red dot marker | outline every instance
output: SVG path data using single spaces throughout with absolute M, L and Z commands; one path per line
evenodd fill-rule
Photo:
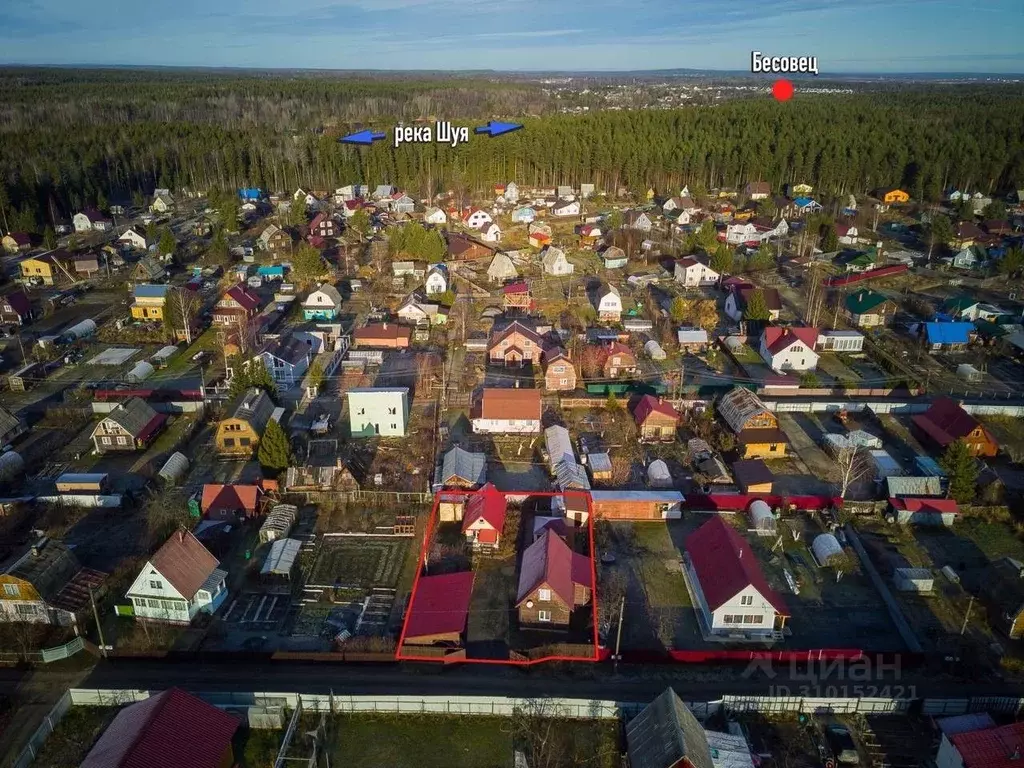
M 787 101 L 793 96 L 794 92 L 793 84 L 789 81 L 784 79 L 780 79 L 773 84 L 772 91 L 774 98 L 779 101 Z

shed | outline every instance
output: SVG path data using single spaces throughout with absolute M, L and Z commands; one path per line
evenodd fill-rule
M 297 517 L 298 509 L 295 505 L 287 504 L 276 504 L 271 510 L 259 530 L 259 539 L 261 543 L 275 542 L 286 537 L 291 530 Z
M 746 459 L 735 461 L 732 466 L 733 474 L 737 484 L 743 493 L 771 493 L 773 488 L 774 476 L 764 461 L 757 459 Z
M 903 592 L 929 593 L 933 590 L 934 582 L 932 572 L 926 568 L 895 568 L 893 576 L 894 584 L 897 590 Z
M 178 351 L 177 347 L 172 345 L 168 345 L 163 347 L 151 356 L 150 360 L 157 365 L 160 365 L 164 363 Z
M 596 481 L 601 480 L 610 480 L 612 472 L 612 465 L 609 452 L 597 452 L 595 453 L 584 454 L 583 461 L 589 468 L 591 478 Z
M 293 570 L 301 548 L 301 543 L 298 539 L 282 538 L 273 541 L 260 572 L 260 576 L 278 576 L 289 578 Z
M 595 515 L 600 518 L 624 520 L 647 520 L 680 519 L 682 512 L 683 494 L 677 491 L 659 490 L 604 490 L 591 492 L 592 509 Z
M 646 354 L 653 360 L 661 361 L 667 359 L 666 353 L 656 340 L 651 340 L 647 341 L 644 347 Z
M 914 463 L 916 469 L 920 475 L 939 477 L 940 479 L 948 477 L 946 473 L 938 462 L 933 458 L 929 456 L 915 456 Z
M 658 459 L 650 463 L 648 470 L 648 483 L 651 488 L 671 488 L 673 485 L 673 480 L 665 460 Z
M 821 533 L 813 540 L 811 548 L 813 556 L 820 567 L 825 567 L 831 564 L 832 558 L 842 557 L 844 554 L 843 549 L 835 535 L 828 533 Z
M 928 525 L 938 525 L 951 526 L 955 521 L 959 513 L 958 503 L 954 499 L 908 497 L 890 498 L 889 501 L 895 521 L 901 524 Z
M 140 361 L 127 373 L 126 380 L 131 383 L 138 383 L 143 381 L 150 377 L 155 371 L 154 366 L 146 361 Z
M 170 485 L 180 480 L 188 470 L 189 464 L 187 457 L 180 452 L 174 452 L 167 460 L 159 471 L 157 475 Z
M 876 482 L 880 482 L 890 477 L 897 476 L 902 476 L 904 472 L 900 464 L 889 454 L 883 450 L 870 450 L 869 453 L 876 468 L 875 477 Z
M 64 473 L 56 479 L 56 490 L 60 493 L 87 493 L 100 494 L 104 492 L 108 485 L 108 475 L 104 473 Z
M 749 508 L 750 519 L 753 530 L 760 536 L 775 536 L 777 529 L 777 521 L 768 504 L 764 500 L 757 499 L 752 502 Z
M 438 503 L 438 518 L 440 522 L 461 522 L 464 515 L 466 496 L 461 494 L 441 494 Z

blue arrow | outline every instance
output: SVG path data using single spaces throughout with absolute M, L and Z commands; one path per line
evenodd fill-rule
M 341 138 L 339 142 L 344 143 L 363 145 L 369 145 L 378 140 L 386 138 L 386 134 L 382 132 L 374 132 L 368 129 L 366 129 Z
M 487 134 L 492 137 L 498 136 L 523 128 L 521 124 L 496 121 L 491 121 L 486 125 L 475 128 L 475 133 L 480 134 Z

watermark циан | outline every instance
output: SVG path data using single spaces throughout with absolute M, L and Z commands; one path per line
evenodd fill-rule
M 787 696 L 838 698 L 916 699 L 916 686 L 903 684 L 900 660 L 898 656 L 892 662 L 864 656 L 856 659 L 792 659 L 787 663 L 764 658 L 753 659 L 745 669 L 741 677 L 750 680 L 763 678 L 770 682 L 765 693 L 769 696 Z

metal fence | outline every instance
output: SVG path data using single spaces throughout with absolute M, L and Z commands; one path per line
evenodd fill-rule
M 30 737 L 29 742 L 12 764 L 12 768 L 26 768 L 32 763 L 39 751 L 43 746 L 50 735 L 73 704 L 71 691 L 67 690 L 61 697 L 47 715 L 43 722 Z
M 0 663 L 17 664 L 22 662 L 39 663 L 50 663 L 68 658 L 76 654 L 85 648 L 85 640 L 81 637 L 76 637 L 64 645 L 51 648 L 45 648 L 38 651 L 30 651 L 22 653 L 16 652 L 0 652 Z

